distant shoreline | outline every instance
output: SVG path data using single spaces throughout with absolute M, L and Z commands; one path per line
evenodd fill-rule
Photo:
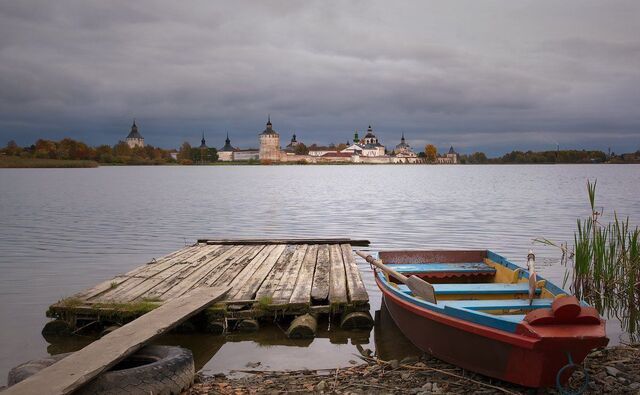
M 236 162 L 215 162 L 203 164 L 195 164 L 185 165 L 177 163 L 157 164 L 121 164 L 105 163 L 101 164 L 95 161 L 89 160 L 72 160 L 54 159 L 24 158 L 12 156 L 4 156 L 0 155 L 0 168 L 79 168 L 115 167 L 128 166 L 149 166 L 153 167 L 164 166 L 172 167 L 177 166 L 195 167 L 218 166 L 362 166 L 373 165 L 377 166 L 381 165 L 404 166 L 447 166 L 447 164 L 433 164 L 429 163 L 411 164 L 377 164 L 355 163 L 326 163 L 302 164 L 293 162 L 287 163 L 272 163 L 265 165 L 255 161 Z M 493 165 L 586 165 L 611 164 L 640 164 L 637 162 L 605 162 L 591 163 L 593 162 L 555 163 L 551 162 L 549 163 L 495 163 L 473 164 L 457 164 L 448 166 L 469 166 L 478 165 L 482 166 Z
M 0 168 L 95 168 L 99 167 L 98 162 L 90 160 L 72 160 L 52 159 L 30 158 L 23 158 L 15 156 L 4 156 L 0 156 Z

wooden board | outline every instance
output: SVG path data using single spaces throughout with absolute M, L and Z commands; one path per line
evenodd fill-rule
M 302 244 L 350 244 L 356 246 L 369 246 L 370 242 L 367 240 L 353 240 L 346 238 L 311 238 L 307 239 L 303 238 L 283 239 L 208 239 L 199 239 L 197 243 L 218 244 L 247 245 L 255 244 L 254 245 L 285 244 L 293 245 Z
M 292 307 L 301 307 L 310 305 L 311 301 L 311 292 L 317 258 L 318 252 L 318 245 L 309 245 L 301 266 L 288 304 Z
M 195 252 L 198 247 L 194 246 L 189 246 L 170 254 L 157 260 L 138 267 L 126 273 L 105 281 L 89 289 L 83 291 L 73 296 L 75 298 L 86 300 L 100 295 L 110 290 L 115 286 L 119 286 L 120 285 L 130 278 L 145 270 L 151 265 L 155 265 L 186 254 L 191 252 Z
M 50 394 L 54 395 L 70 393 L 133 353 L 154 338 L 179 324 L 219 299 L 228 291 L 229 287 L 219 288 L 201 287 L 182 297 L 170 301 L 85 347 L 4 391 L 2 395 Z
M 177 258 L 170 260 L 165 263 L 155 265 L 145 272 L 137 274 L 132 280 L 124 283 L 103 294 L 96 298 L 92 299 L 92 302 L 129 302 L 160 284 L 185 269 L 191 264 L 206 256 L 206 255 L 215 251 L 220 246 L 201 246 L 194 254 Z
M 329 301 L 332 306 L 344 304 L 348 303 L 345 269 L 340 244 L 329 245 L 330 272 L 329 279 Z
M 303 245 L 298 245 L 290 260 L 283 269 L 281 274 L 281 278 L 272 296 L 272 305 L 282 305 L 288 303 L 296 286 L 299 273 L 304 261 L 310 246 L 305 244 Z M 315 258 L 318 252 L 313 252 L 313 266 L 315 266 Z
M 256 292 L 255 299 L 260 300 L 267 298 L 272 300 L 273 295 L 282 278 L 285 266 L 289 263 L 296 249 L 296 245 L 287 245 L 285 251 L 280 256 L 270 272 L 262 283 L 260 287 Z
M 362 279 L 360 271 L 355 261 L 351 246 L 347 244 L 342 244 L 341 247 L 343 259 L 345 267 L 346 278 L 349 301 L 355 304 L 361 304 L 368 303 L 369 297 Z
M 319 246 L 315 272 L 314 274 L 311 295 L 312 301 L 324 301 L 328 299 L 329 289 L 330 258 L 329 253 L 329 246 L 325 244 Z
M 147 297 L 159 297 L 163 300 L 169 300 L 185 293 L 194 287 L 195 284 L 206 275 L 224 263 L 227 259 L 231 259 L 241 248 L 233 246 L 216 246 L 220 248 L 213 253 L 206 256 L 206 260 L 198 264 L 194 265 L 168 281 L 163 282 L 162 284 L 147 295 Z
M 231 283 L 233 289 L 230 293 L 228 299 L 231 300 L 240 300 L 253 299 L 257 291 L 266 277 L 287 247 L 286 245 L 281 244 L 277 245 L 268 245 L 245 267 Z
M 260 253 L 265 249 L 265 245 L 257 245 L 255 246 L 240 246 L 243 248 L 241 253 L 240 253 L 225 265 L 225 267 L 211 274 L 205 279 L 203 284 L 210 286 L 218 286 L 229 285 L 238 274 Z

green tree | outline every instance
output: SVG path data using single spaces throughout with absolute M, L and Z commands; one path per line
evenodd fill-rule
M 298 145 L 296 145 L 294 149 L 294 153 L 297 155 L 308 155 L 309 151 L 308 147 L 304 144 L 302 143 L 298 143 Z
M 184 142 L 181 146 L 178 152 L 178 160 L 181 161 L 192 161 L 192 149 L 191 145 L 187 142 Z
M 14 140 L 10 140 L 3 151 L 6 155 L 13 156 L 18 156 L 22 151 L 22 150 L 17 144 Z

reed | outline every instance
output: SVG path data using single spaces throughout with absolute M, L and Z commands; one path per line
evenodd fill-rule
M 620 219 L 614 210 L 613 222 L 602 224 L 602 212 L 596 208 L 596 191 L 597 181 L 587 181 L 587 189 L 591 211 L 591 217 L 577 220 L 577 230 L 574 234 L 574 250 L 571 291 L 609 316 L 616 316 L 623 324 L 629 334 L 635 338 L 640 337 L 640 311 L 638 307 L 640 303 L 640 228 L 630 226 L 628 217 Z

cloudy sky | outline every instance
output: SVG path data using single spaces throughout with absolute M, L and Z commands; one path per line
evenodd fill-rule
M 245 148 L 257 146 L 257 135 L 264 127 L 268 113 L 284 141 L 295 131 L 302 142 L 323 144 L 345 142 L 356 129 L 363 131 L 370 124 L 387 147 L 397 144 L 402 131 L 416 149 L 433 142 L 441 151 L 451 145 L 461 152 L 485 151 L 493 155 L 519 149 L 591 148 L 624 152 L 640 150 L 640 3 L 636 1 L 401 1 L 266 1 L 242 2 L 13 0 L 0 2 L 0 145 L 12 138 L 24 146 L 38 139 L 72 137 L 93 144 L 112 144 L 125 137 L 134 116 L 147 143 L 168 148 L 187 140 L 195 144 L 204 130 L 209 146 L 222 146 L 227 130 L 234 145 Z

